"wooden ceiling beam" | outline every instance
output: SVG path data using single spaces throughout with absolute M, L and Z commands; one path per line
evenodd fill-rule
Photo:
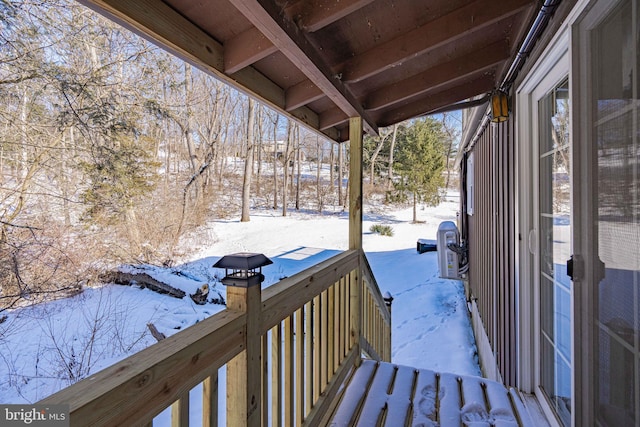
M 373 2 L 373 0 L 317 0 L 313 1 L 300 1 L 291 5 L 285 9 L 287 15 L 302 29 L 309 32 L 314 32 L 331 24 L 359 9 Z
M 320 130 L 327 129 L 343 124 L 349 121 L 349 117 L 340 109 L 336 107 L 334 107 L 320 114 L 319 119 L 319 125 L 318 127 Z
M 400 65 L 405 61 L 427 52 L 435 48 L 487 27 L 517 13 L 535 2 L 531 0 L 505 0 L 494 2 L 488 2 L 484 0 L 476 0 L 446 15 L 429 22 L 394 39 L 382 44 L 347 61 L 335 68 L 342 72 L 342 81 L 349 83 L 357 82 L 396 66 Z
M 440 92 L 427 97 L 421 100 L 412 102 L 390 111 L 382 111 L 377 114 L 373 114 L 378 120 L 379 126 L 383 127 L 391 125 L 410 118 L 426 115 L 438 109 L 491 91 L 495 85 L 495 76 L 491 75 L 486 75 L 479 78 L 455 87 Z
M 271 0 L 230 0 L 230 2 L 292 62 L 330 98 L 334 104 L 350 117 L 361 116 L 365 130 L 371 134 L 377 134 L 377 126 L 352 93 L 335 75 L 297 25 L 281 13 L 277 5 Z
M 323 0 L 319 2 L 308 2 L 304 1 L 298 2 L 286 8 L 286 12 L 297 25 L 305 31 L 314 32 L 371 3 L 374 0 L 344 0 L 337 2 L 333 0 Z M 260 32 L 257 28 L 253 27 L 224 43 L 224 51 L 225 73 L 232 74 L 278 51 L 275 45 Z
M 289 111 L 298 108 L 325 96 L 323 92 L 312 82 L 309 80 L 305 80 L 293 86 L 292 86 L 285 91 L 285 108 Z
M 428 92 L 435 92 L 438 88 L 459 80 L 487 70 L 507 60 L 510 56 L 510 50 L 507 42 L 502 40 L 485 47 L 428 69 L 421 73 L 396 83 L 388 85 L 373 92 L 364 104 L 365 108 L 369 111 L 384 108 L 395 103 L 401 102 Z
M 211 74 L 240 91 L 248 94 L 297 121 L 318 131 L 319 116 L 308 108 L 302 107 L 286 112 L 285 107 L 285 91 L 252 67 L 247 67 L 230 76 L 224 73 L 224 49 L 221 44 L 163 2 L 159 0 L 78 0 L 84 5 L 127 28 L 182 59 Z M 337 129 L 326 128 L 321 133 L 330 138 L 336 140 L 341 136 Z
M 277 48 L 259 31 L 254 26 L 252 28 L 240 34 L 224 43 L 224 71 L 228 74 L 232 74 L 276 52 Z

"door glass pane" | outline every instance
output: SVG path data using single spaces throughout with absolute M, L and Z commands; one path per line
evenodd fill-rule
M 571 254 L 571 185 L 570 178 L 571 174 L 569 128 L 569 110 L 568 81 L 564 81 L 539 101 L 538 107 L 539 113 L 540 153 L 538 162 L 539 166 L 539 195 L 540 263 L 539 279 L 540 287 L 540 352 L 540 383 L 558 417 L 564 425 L 570 425 L 571 417 L 571 282 L 567 275 L 566 262 Z
M 640 124 L 638 48 L 640 43 L 638 0 L 626 0 L 611 12 L 592 33 L 591 41 L 593 88 L 593 140 L 594 164 L 591 169 L 596 185 L 593 203 L 595 208 L 594 223 L 586 226 L 593 231 L 594 247 L 594 259 L 587 260 L 592 273 L 596 302 L 595 323 L 596 327 L 594 351 L 598 373 L 595 386 L 596 418 L 600 426 L 640 426 L 640 363 L 640 184 Z

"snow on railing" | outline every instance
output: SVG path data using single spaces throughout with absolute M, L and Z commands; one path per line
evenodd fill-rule
M 45 404 L 69 404 L 71 426 L 153 425 L 153 418 L 171 406 L 171 425 L 188 426 L 190 411 L 189 392 L 202 383 L 202 426 L 218 426 L 218 402 L 225 397 L 218 394 L 218 369 L 226 365 L 226 413 L 222 417 L 228 425 L 318 426 L 326 424 L 332 415 L 346 379 L 360 363 L 362 352 L 377 360 L 390 360 L 390 315 L 364 255 L 351 249 L 267 288 L 228 288 L 227 309 L 39 402 Z

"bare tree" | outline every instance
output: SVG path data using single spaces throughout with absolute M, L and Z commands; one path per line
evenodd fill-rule
M 277 132 L 279 121 L 279 114 L 273 112 L 271 116 L 273 125 L 273 139 L 272 141 L 273 145 L 272 156 L 273 178 L 273 208 L 274 210 L 278 208 L 278 149 Z
M 255 102 L 253 99 L 249 98 L 248 104 L 247 123 L 247 136 L 245 162 L 243 182 L 242 193 L 242 207 L 241 222 L 246 222 L 250 221 L 251 183 L 253 173 L 254 153 L 254 142 Z
M 397 140 L 398 124 L 395 124 L 393 127 L 391 143 L 389 155 L 388 171 L 387 190 L 392 190 L 394 177 L 393 174 L 394 155 L 396 140 Z
M 345 201 L 343 197 L 343 175 L 344 157 L 343 144 L 338 144 L 338 185 L 338 203 L 341 207 L 345 205 Z

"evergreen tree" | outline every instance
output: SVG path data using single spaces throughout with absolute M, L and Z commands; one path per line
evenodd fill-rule
M 447 136 L 442 127 L 441 123 L 432 118 L 428 117 L 413 122 L 398 135 L 398 144 L 396 144 L 394 169 L 395 173 L 394 188 L 394 197 L 402 202 L 411 198 L 413 206 L 413 221 L 417 222 L 417 204 L 421 202 L 434 206 L 440 202 L 440 190 L 444 184 L 443 172 L 445 165 L 445 149 Z

